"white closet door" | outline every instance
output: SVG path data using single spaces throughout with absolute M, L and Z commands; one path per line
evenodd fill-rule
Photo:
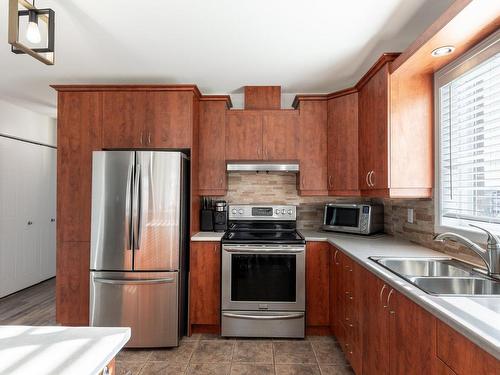
M 23 203 L 22 196 L 22 192 L 20 188 L 21 183 L 20 164 L 17 159 L 18 152 L 16 148 L 18 142 L 7 138 L 0 137 L 0 176 L 2 176 L 0 183 L 0 297 L 10 294 L 18 290 L 17 281 L 17 277 L 16 258 L 22 250 L 21 244 L 22 238 L 22 233 L 20 229 L 22 225 L 20 212 L 24 211 L 21 206 Z

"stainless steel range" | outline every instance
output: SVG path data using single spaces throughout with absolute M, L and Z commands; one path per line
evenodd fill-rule
M 222 303 L 221 336 L 256 337 L 286 337 L 303 338 L 305 327 L 305 240 L 296 230 L 296 206 L 259 205 L 230 205 L 228 212 L 229 223 L 228 230 L 222 238 Z

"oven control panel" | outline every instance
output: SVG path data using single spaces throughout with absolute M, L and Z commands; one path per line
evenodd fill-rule
M 290 205 L 229 205 L 228 214 L 230 220 L 296 220 L 296 206 Z

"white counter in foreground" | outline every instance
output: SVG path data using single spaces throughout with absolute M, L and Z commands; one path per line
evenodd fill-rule
M 0 374 L 5 375 L 58 375 L 62 374 L 81 375 L 94 375 L 98 373 L 114 358 L 130 338 L 130 328 L 69 327 L 51 326 L 42 327 L 36 326 L 0 326 Z

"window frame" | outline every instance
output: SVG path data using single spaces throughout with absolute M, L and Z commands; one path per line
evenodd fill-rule
M 441 144 L 440 101 L 440 88 L 460 76 L 466 73 L 492 56 L 500 52 L 500 30 L 498 30 L 471 49 L 439 70 L 434 73 L 434 108 L 435 138 L 434 147 L 435 163 L 434 167 L 435 177 L 435 187 L 433 196 L 434 202 L 434 230 L 436 234 L 451 231 L 461 234 L 475 241 L 485 242 L 485 235 L 483 231 L 470 227 L 445 225 L 441 223 L 441 186 L 440 182 L 441 162 Z M 492 232 L 500 235 L 500 230 L 493 229 Z M 480 221 L 477 225 L 482 225 Z

